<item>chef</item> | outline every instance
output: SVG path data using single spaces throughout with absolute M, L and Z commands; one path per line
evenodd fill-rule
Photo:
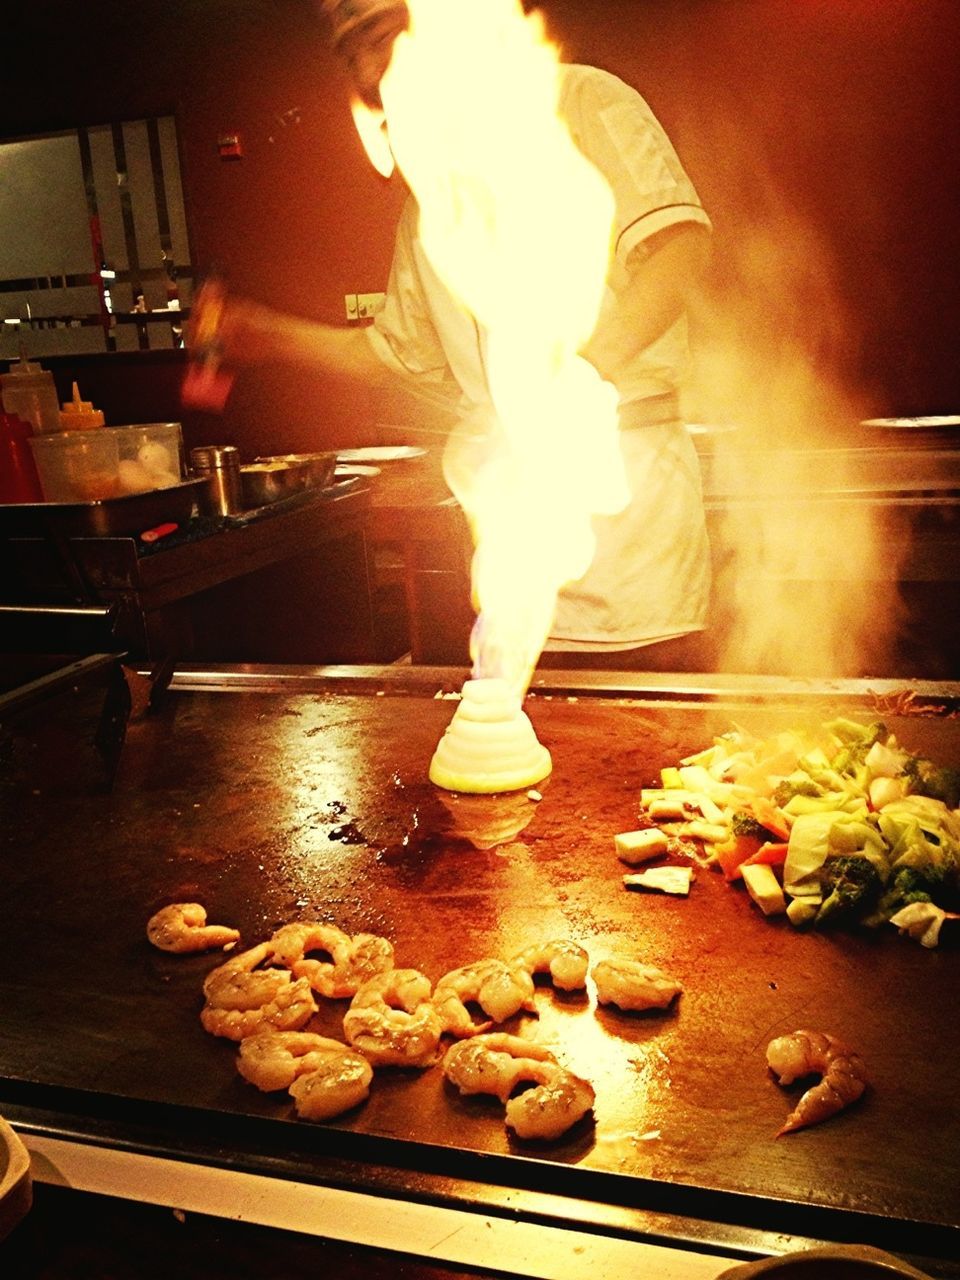
M 681 419 L 678 395 L 689 364 L 685 310 L 709 255 L 710 221 L 668 138 L 641 95 L 614 76 L 591 66 L 563 66 L 558 107 L 576 145 L 604 176 L 615 197 L 615 223 L 605 291 L 596 327 L 582 354 L 618 392 L 620 446 L 632 499 L 619 514 L 593 518 L 598 547 L 587 573 L 559 593 L 554 621 L 539 665 L 656 670 L 698 669 L 710 587 L 710 564 L 697 455 Z M 450 432 L 443 463 L 454 492 L 477 457 L 476 424 L 492 414 L 479 325 L 438 279 L 419 240 L 417 201 L 409 194 L 401 215 L 384 306 L 371 325 L 360 329 L 301 320 L 238 298 L 224 298 L 219 337 L 227 361 L 280 360 L 310 364 L 378 386 L 392 376 L 425 388 L 433 398 L 447 394 L 470 430 Z M 379 108 L 379 83 L 409 14 L 401 0 L 323 0 L 335 48 L 344 60 L 360 99 Z

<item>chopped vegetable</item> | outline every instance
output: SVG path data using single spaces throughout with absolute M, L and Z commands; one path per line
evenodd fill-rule
M 917 902 L 906 906 L 890 918 L 890 922 L 904 932 L 917 939 L 924 946 L 930 948 L 937 946 L 941 929 L 946 920 L 960 920 L 960 915 L 947 912 L 932 903 Z
M 853 918 L 875 901 L 882 886 L 882 880 L 873 862 L 861 854 L 839 856 L 827 859 L 824 865 L 822 878 L 824 886 L 829 892 L 819 909 L 816 918 L 816 924 L 821 925 L 828 921 L 839 922 Z
M 624 875 L 623 882 L 626 887 L 652 890 L 674 895 L 688 895 L 694 871 L 689 867 L 673 866 L 663 866 L 648 869 L 643 872 Z
M 789 845 L 785 842 L 770 842 L 762 845 L 757 851 L 740 864 L 740 872 L 745 866 L 754 865 L 761 865 L 780 866 L 784 865 Z
M 668 836 L 657 827 L 616 834 L 614 840 L 617 856 L 623 861 L 633 865 L 638 864 L 665 853 L 669 846 Z
M 669 836 L 699 841 L 706 861 L 717 867 L 728 881 L 742 880 L 751 894 L 786 915 L 794 925 L 877 927 L 910 911 L 908 934 L 935 946 L 943 919 L 960 919 L 960 769 L 943 767 L 904 748 L 881 720 L 863 724 L 846 717 L 835 717 L 814 730 L 778 732 L 764 740 L 738 727 L 714 739 L 712 745 L 661 771 L 662 789 L 641 792 L 641 817 L 662 821 Z
M 748 892 L 765 915 L 780 914 L 786 912 L 786 900 L 779 882 L 770 866 L 759 864 L 742 866 L 742 876 Z

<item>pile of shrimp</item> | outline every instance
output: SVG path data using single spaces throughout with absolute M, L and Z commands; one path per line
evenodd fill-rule
M 207 973 L 200 1021 L 206 1032 L 238 1043 L 237 1069 L 244 1080 L 267 1094 L 287 1090 L 301 1119 L 328 1120 L 360 1105 L 368 1098 L 375 1071 L 387 1068 L 426 1069 L 441 1063 L 444 1077 L 462 1093 L 492 1093 L 505 1103 L 506 1125 L 520 1139 L 555 1140 L 593 1110 L 594 1088 L 562 1065 L 550 1050 L 533 1040 L 490 1031 L 521 1013 L 535 1013 L 535 978 L 542 975 L 561 992 L 585 990 L 590 973 L 595 979 L 599 1001 L 630 1010 L 665 1006 L 682 988 L 658 970 L 632 962 L 602 961 L 591 968 L 587 950 L 571 940 L 560 939 L 528 947 L 506 960 L 490 957 L 449 970 L 434 983 L 418 969 L 396 966 L 394 948 L 388 939 L 368 933 L 349 934 L 331 923 L 294 922 L 281 925 L 267 940 L 237 952 Z M 235 928 L 208 925 L 203 905 L 175 902 L 152 916 L 146 929 L 150 942 L 164 950 L 180 953 L 235 947 L 241 936 Z M 308 1029 L 323 1000 L 351 1002 L 343 1016 L 341 1041 Z
M 237 1068 L 243 1079 L 267 1094 L 287 1090 L 299 1118 L 324 1121 L 344 1114 L 367 1101 L 376 1070 L 397 1068 L 422 1071 L 441 1063 L 444 1079 L 462 1094 L 491 1094 L 504 1103 L 506 1127 L 520 1140 L 555 1141 L 594 1110 L 594 1087 L 562 1064 L 550 1049 L 533 1039 L 493 1029 L 522 1013 L 536 1013 L 534 977 L 543 976 L 562 992 L 584 991 L 592 978 L 598 1003 L 631 1013 L 668 1010 L 682 993 L 682 982 L 655 966 L 627 956 L 591 961 L 583 946 L 564 938 L 530 946 L 506 960 L 490 957 L 449 970 L 434 983 L 419 969 L 395 966 L 395 949 L 389 939 L 369 933 L 348 934 L 332 923 L 294 922 L 282 925 L 267 940 L 232 955 L 206 975 L 200 1019 L 205 1031 L 238 1044 Z M 783 1086 L 810 1073 L 823 1076 L 804 1096 L 776 1136 L 821 1122 L 858 1099 L 867 1085 L 862 1058 L 836 1038 L 823 1032 L 797 1031 L 769 1043 L 768 1065 Z M 236 928 L 207 924 L 205 908 L 197 903 L 174 903 L 151 916 L 146 932 L 152 945 L 175 954 L 234 948 L 241 938 Z M 350 1001 L 342 1020 L 342 1041 L 308 1029 L 322 1001 Z

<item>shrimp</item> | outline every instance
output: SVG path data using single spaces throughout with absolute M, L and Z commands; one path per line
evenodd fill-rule
M 542 1045 L 507 1033 L 480 1034 L 452 1045 L 446 1052 L 443 1062 L 443 1073 L 464 1095 L 481 1093 L 495 1096 L 505 1103 L 532 1063 L 556 1065 L 556 1059 L 551 1051 Z
M 272 968 L 258 968 L 272 957 L 270 943 L 262 943 L 241 952 L 209 972 L 203 984 L 203 993 L 208 1003 L 218 1008 L 246 1010 L 268 1002 L 282 986 L 289 982 L 291 976 L 283 970 Z
M 535 1011 L 533 980 L 525 969 L 494 959 L 487 959 L 447 972 L 437 983 L 433 997 L 444 1031 L 458 1037 L 472 1036 L 487 1031 L 494 1022 L 503 1022 L 523 1009 Z M 488 1016 L 488 1021 L 474 1023 L 466 1002 L 476 1002 Z
M 202 1026 L 212 1034 L 239 1041 L 269 1027 L 284 1031 L 299 1030 L 317 1010 L 307 979 L 293 980 L 288 970 L 257 968 L 272 956 L 271 943 L 262 943 L 234 957 L 208 974 L 203 987 L 206 1002 L 200 1014 Z
M 528 947 L 512 958 L 511 965 L 520 967 L 531 975 L 549 972 L 552 981 L 557 988 L 568 992 L 585 987 L 589 960 L 586 951 L 576 943 L 566 940 L 556 940 L 547 943 Z
M 339 1041 L 310 1032 L 296 1031 L 278 1031 L 267 1029 L 245 1038 L 240 1043 L 237 1065 L 240 1075 L 263 1092 L 273 1092 L 289 1088 L 297 1077 L 322 1067 L 330 1053 L 345 1051 L 348 1047 Z
M 156 948 L 173 953 L 192 953 L 219 948 L 227 948 L 239 941 L 240 935 L 238 930 L 225 926 L 206 924 L 207 916 L 205 908 L 200 903 L 172 903 L 156 912 L 148 921 L 146 929 L 148 939 Z
M 596 985 L 598 1002 L 602 1004 L 615 1004 L 622 1010 L 639 1011 L 655 1008 L 667 1008 L 682 989 L 681 983 L 657 968 L 635 960 L 619 959 L 599 962 L 592 968 L 592 976 Z
M 552 1053 L 543 1046 L 516 1036 L 496 1033 L 458 1042 L 447 1051 L 443 1064 L 444 1076 L 464 1094 L 486 1093 L 497 1097 L 506 1105 L 506 1123 L 520 1138 L 553 1140 L 558 1137 L 584 1116 L 594 1106 L 595 1094 L 591 1084 L 561 1066 Z M 516 1097 L 510 1096 L 519 1085 L 533 1085 Z
M 344 1045 L 338 1044 L 337 1050 L 324 1051 L 322 1064 L 315 1069 L 298 1076 L 289 1087 L 298 1115 L 306 1120 L 324 1120 L 332 1118 L 358 1105 L 368 1097 L 374 1069 L 365 1057 Z
M 268 1028 L 284 1031 L 300 1030 L 318 1010 L 306 979 L 290 983 L 288 974 L 288 985 L 280 988 L 273 999 L 260 1006 L 244 1010 L 224 1008 L 208 1004 L 203 1007 L 200 1016 L 204 1029 L 214 1035 L 240 1041 Z
M 809 1030 L 798 1030 L 790 1034 L 775 1038 L 767 1047 L 767 1063 L 782 1085 L 788 1085 L 797 1079 L 813 1073 L 821 1073 L 821 1080 L 802 1095 L 798 1104 L 779 1131 L 777 1136 L 819 1123 L 853 1103 L 863 1094 L 867 1083 L 865 1065 L 860 1055 L 830 1034 Z
M 323 996 L 336 999 L 352 997 L 364 981 L 393 967 L 394 949 L 388 939 L 367 933 L 350 936 L 335 926 L 312 923 L 292 923 L 278 929 L 270 940 L 275 958 L 285 965 L 299 978 L 307 978 L 314 991 Z M 323 951 L 331 956 L 330 962 L 310 957 L 308 952 Z
M 590 1083 L 558 1065 L 543 1064 L 527 1078 L 540 1080 L 538 1084 L 506 1103 L 506 1124 L 522 1139 L 552 1140 L 558 1138 L 592 1109 L 595 1101 L 595 1091 Z
M 436 1061 L 438 1048 L 443 1029 L 439 1016 L 430 999 L 431 985 L 427 977 L 416 969 L 395 969 L 371 978 L 359 988 L 343 1021 L 344 1034 L 348 1042 L 376 1066 L 425 1067 Z
M 272 1092 L 287 1088 L 293 1098 L 298 1114 L 305 1119 L 329 1119 L 366 1100 L 374 1072 L 368 1061 L 340 1041 L 309 1032 L 278 1032 L 267 1029 L 241 1040 L 237 1063 L 239 1074 L 263 1092 Z

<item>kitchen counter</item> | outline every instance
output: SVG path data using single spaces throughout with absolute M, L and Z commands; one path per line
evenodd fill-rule
M 371 660 L 376 650 L 367 556 L 367 520 L 370 504 L 370 487 L 356 479 L 235 517 L 196 519 L 170 537 L 146 547 L 136 536 L 60 536 L 54 527 L 36 536 L 16 536 L 8 542 L 16 563 L 13 584 L 6 583 L 3 599 L 17 604 L 97 606 L 111 610 L 115 648 L 127 650 L 133 658 L 151 660 L 208 656 L 211 648 L 218 657 L 259 657 L 254 647 L 244 654 L 230 651 L 240 632 L 269 616 L 274 627 L 284 619 L 288 633 L 317 627 L 311 657 L 325 661 Z M 315 624 L 319 594 L 326 623 Z M 240 596 L 232 589 L 248 583 L 253 589 Z M 289 571 L 296 570 L 292 589 Z
M 903 601 L 902 646 L 882 675 L 924 674 L 949 679 L 960 677 L 960 648 L 955 621 L 960 612 L 960 449 L 944 442 L 943 433 L 887 432 L 854 436 L 842 446 L 816 449 L 756 449 L 737 444 L 735 433 L 695 436 L 702 464 L 706 515 L 713 554 L 715 583 L 745 538 L 761 546 L 763 528 L 769 528 L 768 547 L 796 545 L 799 554 L 788 555 L 785 569 L 772 560 L 750 557 L 740 576 L 757 575 L 756 597 L 763 600 L 769 579 L 782 586 L 785 575 L 814 603 L 820 585 L 856 573 L 859 582 L 896 583 Z M 414 663 L 462 664 L 468 662 L 468 639 L 474 616 L 470 603 L 469 570 L 471 539 L 463 514 L 443 481 L 437 452 L 425 459 L 386 466 L 374 480 L 370 528 L 373 545 L 393 554 L 407 601 Z M 867 531 L 876 547 L 872 557 L 836 555 L 832 564 L 815 554 L 825 546 L 844 551 Z M 720 650 L 728 623 L 722 598 L 714 602 L 715 647 Z M 811 530 L 828 529 L 830 536 L 811 541 Z M 799 553 L 809 541 L 810 555 Z

